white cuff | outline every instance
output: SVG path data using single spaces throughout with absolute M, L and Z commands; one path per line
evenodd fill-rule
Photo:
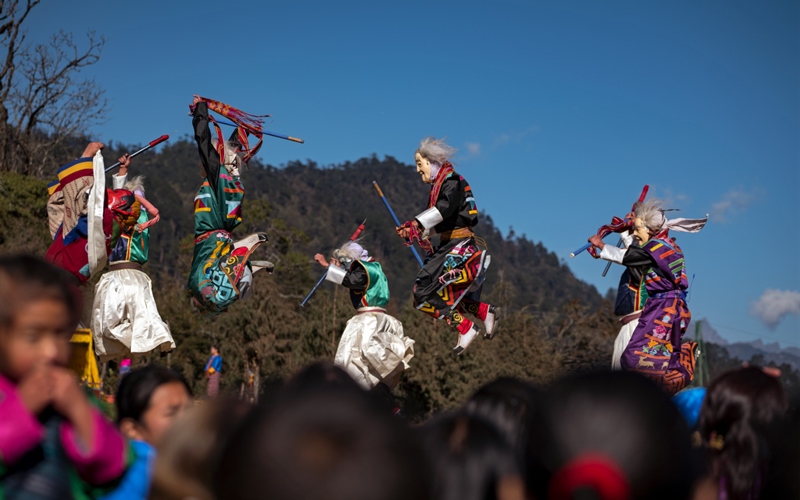
M 435 207 L 431 207 L 415 217 L 416 220 L 421 224 L 423 228 L 427 229 L 432 228 L 444 220 L 439 210 Z
M 620 236 L 623 241 L 623 245 L 626 250 L 632 243 L 634 237 L 630 231 L 625 231 L 620 234 Z
M 326 276 L 326 280 L 338 284 L 342 284 L 347 271 L 335 265 L 329 265 Z
M 624 256 L 627 250 L 606 244 L 603 248 L 600 254 L 601 259 L 621 264 Z
M 121 176 L 117 174 L 111 176 L 112 182 L 112 189 L 116 190 L 117 189 L 122 189 L 124 186 L 126 182 L 127 178 L 127 174 Z

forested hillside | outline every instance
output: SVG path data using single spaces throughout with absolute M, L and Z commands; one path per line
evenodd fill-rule
M 492 261 L 484 293 L 492 302 L 502 307 L 500 332 L 494 341 L 477 341 L 463 357 L 455 358 L 450 351 L 457 338 L 447 327 L 412 309 L 410 292 L 418 266 L 411 253 L 394 234 L 393 224 L 371 183 L 377 179 L 400 218 L 408 218 L 424 209 L 428 191 L 411 168 L 392 159 L 365 158 L 352 163 L 323 168 L 311 163 L 293 163 L 279 169 L 254 161 L 242 176 L 246 192 L 243 223 L 235 232 L 241 236 L 254 231 L 265 231 L 271 240 L 256 255 L 276 263 L 274 275 L 256 274 L 255 296 L 234 305 L 228 313 L 212 319 L 193 314 L 183 288 L 192 257 L 193 198 L 202 177 L 195 144 L 187 140 L 173 141 L 155 153 L 146 153 L 132 161 L 131 174 L 144 174 L 148 197 L 161 211 L 162 221 L 151 229 L 150 262 L 144 267 L 154 281 L 154 291 L 163 317 L 169 321 L 179 348 L 167 358 L 150 360 L 180 368 L 198 389 L 202 384 L 202 371 L 210 343 L 219 343 L 225 362 L 224 388 L 236 391 L 247 377 L 248 362 L 259 379 L 280 378 L 312 360 L 332 356 L 345 323 L 353 312 L 345 293 L 327 282 L 304 309 L 298 305 L 324 269 L 311 261 L 314 252 L 326 253 L 345 240 L 362 220 L 368 219 L 361 243 L 383 264 L 392 288 L 390 311 L 402 321 L 407 334 L 416 340 L 416 356 L 399 392 L 409 413 L 422 415 L 462 400 L 479 385 L 499 375 L 518 375 L 543 382 L 567 370 L 607 364 L 617 328 L 608 307 L 594 288 L 578 280 L 544 245 L 520 237 L 504 237 L 485 213 L 475 231 L 486 240 Z M 48 245 L 45 181 L 4 172 L 0 176 L 0 252 L 28 251 L 42 255 Z M 110 145 L 103 151 L 108 165 L 129 148 Z M 91 306 L 93 280 L 85 289 L 85 316 Z M 49 169 L 54 175 L 58 164 Z

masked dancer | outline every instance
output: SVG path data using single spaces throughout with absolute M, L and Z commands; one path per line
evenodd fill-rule
M 633 212 L 625 218 L 633 221 L 632 230 L 635 242 L 630 238 L 623 238 L 628 248 L 619 248 L 604 244 L 601 237 L 597 235 L 590 237 L 589 242 L 600 251 L 599 258 L 626 266 L 630 271 L 631 287 L 637 291 L 636 299 L 641 312 L 638 322 L 621 356 L 620 363 L 622 369 L 636 371 L 658 382 L 667 393 L 674 394 L 688 385 L 693 377 L 696 359 L 695 341 L 681 342 L 692 316 L 686 303 L 686 293 L 689 286 L 683 252 L 669 235 L 669 230 L 693 233 L 700 231 L 707 221 L 707 216 L 703 219 L 666 219 L 660 200 L 649 200 L 636 205 Z
M 416 170 L 424 183 L 431 185 L 427 209 L 397 229 L 398 235 L 407 240 L 407 245 L 417 241 L 428 254 L 424 266 L 417 276 L 413 292 L 415 307 L 435 318 L 443 319 L 458 332 L 458 342 L 453 352 L 460 355 L 480 333 L 477 326 L 463 315 L 468 312 L 483 321 L 486 330 L 484 337 L 489 340 L 495 335 L 497 307 L 479 300 L 485 271 L 490 261 L 488 254 L 478 246 L 473 228 L 478 222 L 478 212 L 470 185 L 456 172 L 449 161 L 456 151 L 442 140 L 429 137 L 422 141 L 415 153 Z M 429 240 L 435 234 L 439 234 L 439 244 L 435 249 Z

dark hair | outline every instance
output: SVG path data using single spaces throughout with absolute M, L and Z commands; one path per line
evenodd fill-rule
M 532 492 L 539 497 L 545 498 L 547 490 L 564 486 L 560 479 L 568 470 L 577 470 L 579 464 L 600 459 L 620 474 L 632 498 L 664 499 L 687 498 L 696 478 L 689 430 L 684 420 L 670 398 L 651 381 L 636 373 L 617 371 L 581 374 L 555 383 L 547 393 L 542 422 L 534 434 L 529 449 L 537 453 L 542 472 L 539 477 L 539 491 Z M 582 490 L 590 489 L 597 499 L 601 493 L 588 484 L 571 484 L 573 499 Z M 552 481 L 557 474 L 560 481 Z
M 195 498 L 199 500 L 211 499 L 214 483 L 215 473 L 219 466 L 220 456 L 230 438 L 252 409 L 251 405 L 243 401 L 223 396 L 210 400 L 182 415 L 166 435 L 159 447 L 154 469 L 152 483 L 148 498 L 155 500 L 175 500 L 187 498 Z
M 150 405 L 150 400 L 156 389 L 162 385 L 175 382 L 181 382 L 191 396 L 192 392 L 184 377 L 175 371 L 159 365 L 148 365 L 132 371 L 122 378 L 117 391 L 115 400 L 117 412 L 116 422 L 121 423 L 124 418 L 129 418 L 136 422 L 141 422 L 141 418 Z
M 464 412 L 469 415 L 474 415 L 482 418 L 494 425 L 514 450 L 521 459 L 527 437 L 528 427 L 535 422 L 536 418 L 534 414 L 539 409 L 540 394 L 539 390 L 529 383 L 519 379 L 510 377 L 501 377 L 479 388 L 470 398 L 464 406 Z
M 510 479 L 516 479 L 520 486 L 522 479 L 514 452 L 500 432 L 490 423 L 479 417 L 459 412 L 440 416 L 419 428 L 418 433 L 433 470 L 432 499 L 439 500 L 490 500 L 498 497 L 499 488 Z
M 336 385 L 310 386 L 293 385 L 286 388 L 284 392 L 269 404 L 258 407 L 236 432 L 220 460 L 216 481 L 216 497 L 237 500 L 264 498 L 302 500 L 382 500 L 427 499 L 427 468 L 423 462 L 423 455 L 407 428 L 399 421 L 380 411 L 363 392 Z
M 734 500 L 758 496 L 758 491 L 764 482 L 770 451 L 767 438 L 772 426 L 779 423 L 787 408 L 787 396 L 780 382 L 757 367 L 746 367 L 728 371 L 711 382 L 700 413 L 699 432 L 705 443 L 712 443 L 713 458 L 717 466 L 718 477 L 723 483 L 730 498 Z
M 331 360 L 321 360 L 305 367 L 289 379 L 287 386 L 290 390 L 305 391 L 320 387 L 341 388 L 354 391 L 363 392 L 361 386 L 345 371 Z
M 63 303 L 71 315 L 70 320 L 76 327 L 79 320 L 81 304 L 81 293 L 74 283 L 74 279 L 65 271 L 37 257 L 26 255 L 16 255 L 12 256 L 0 257 L 0 327 L 7 327 L 13 322 L 14 316 L 22 304 L 43 299 L 52 299 Z

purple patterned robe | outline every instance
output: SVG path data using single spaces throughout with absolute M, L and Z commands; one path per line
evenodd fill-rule
M 641 247 L 632 246 L 626 251 L 622 264 L 631 267 L 640 267 L 643 271 L 641 296 L 645 303 L 635 331 L 622 356 L 621 365 L 622 369 L 635 371 L 655 380 L 668 392 L 673 394 L 684 388 L 692 380 L 694 371 L 694 342 L 682 343 L 682 338 L 690 322 L 691 314 L 685 301 L 688 285 L 683 252 L 670 238 L 652 238 Z

